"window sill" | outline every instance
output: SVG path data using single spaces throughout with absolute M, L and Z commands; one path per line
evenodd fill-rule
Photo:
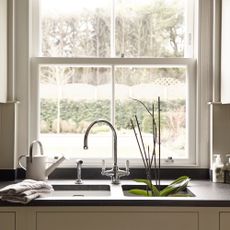
M 189 176 L 191 179 L 196 180 L 205 180 L 209 179 L 209 169 L 207 168 L 161 168 L 161 179 L 174 179 L 180 176 L 185 175 Z M 54 172 L 50 174 L 49 179 L 75 179 L 76 177 L 76 168 L 57 168 Z M 101 175 L 101 168 L 82 168 L 82 179 L 109 179 L 106 177 Z M 130 170 L 130 174 L 128 177 L 124 177 L 124 179 L 133 180 L 131 179 L 140 178 L 145 178 L 145 172 L 143 168 L 131 168 Z M 22 169 L 17 169 L 17 179 L 21 179 L 25 178 L 25 171 Z

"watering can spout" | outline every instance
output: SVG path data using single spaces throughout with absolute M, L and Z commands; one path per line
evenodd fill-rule
M 63 155 L 62 157 L 61 157 L 52 164 L 47 168 L 45 174 L 47 178 L 56 168 L 57 167 L 66 159 Z

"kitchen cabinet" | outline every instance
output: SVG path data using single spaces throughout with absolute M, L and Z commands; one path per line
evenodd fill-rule
M 15 219 L 16 217 L 15 212 L 0 212 L 0 229 L 3 230 L 16 230 L 16 224 Z
M 34 206 L 20 206 L 18 207 L 0 207 L 0 230 L 82 230 L 96 230 L 94 229 L 107 230 L 129 229 L 136 230 L 144 229 L 155 230 L 222 230 L 229 230 L 230 211 L 230 207 L 148 207 L 132 206 L 134 207 L 124 206 L 106 206 L 102 207 L 92 206 Z
M 230 212 L 221 212 L 220 215 L 220 230 L 229 230 L 230 228 Z
M 144 212 L 134 211 L 122 211 L 122 208 L 120 212 L 106 211 L 84 212 L 38 212 L 36 216 L 37 230 L 61 230 L 65 229 L 72 230 L 81 229 L 88 230 L 95 229 L 105 230 L 130 229 L 134 230 L 147 229 L 170 230 L 185 230 L 198 230 L 198 212 L 154 212 L 148 211 Z

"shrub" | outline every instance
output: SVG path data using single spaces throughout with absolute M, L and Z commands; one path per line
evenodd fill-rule
M 75 101 L 64 99 L 60 101 L 60 132 L 65 133 L 71 132 L 76 133 L 84 133 L 86 129 L 91 122 L 95 120 L 100 119 L 110 120 L 110 107 L 111 105 L 109 100 L 87 101 L 84 100 L 80 101 Z M 146 111 L 141 104 L 133 100 L 128 100 L 124 101 L 116 100 L 115 103 L 115 114 L 116 130 L 128 130 L 132 128 L 130 123 L 130 119 L 137 115 L 138 119 L 143 122 L 141 124 L 144 132 L 151 132 L 150 123 L 151 119 Z M 184 128 L 183 112 L 185 108 L 185 100 L 174 100 L 167 102 L 161 102 L 161 125 L 162 129 L 169 129 L 174 128 L 175 123 L 181 127 L 181 124 Z M 41 99 L 41 131 L 45 133 L 50 132 L 57 133 L 57 103 L 55 100 L 47 99 Z M 151 102 L 147 102 L 143 101 L 147 107 L 151 108 Z M 174 121 L 176 116 L 178 116 L 176 123 Z M 179 116 L 177 115 L 182 114 Z

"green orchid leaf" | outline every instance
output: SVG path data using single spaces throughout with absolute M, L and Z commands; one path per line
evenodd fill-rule
M 183 191 L 187 186 L 190 180 L 190 178 L 186 176 L 181 176 L 175 180 L 169 185 L 165 188 L 163 190 L 159 191 L 156 186 L 152 184 L 150 180 L 144 179 L 135 179 L 134 181 L 146 184 L 151 191 L 149 192 L 145 190 L 137 189 L 130 190 L 130 191 L 134 191 L 133 194 L 145 196 L 151 196 L 149 195 L 156 196 L 170 196 L 187 197 L 192 196 L 189 194 L 178 194 L 178 192 Z
M 160 196 L 168 196 L 172 194 L 178 193 L 178 192 L 183 190 L 187 187 L 188 183 L 190 180 L 190 178 L 186 176 L 183 176 L 178 178 L 165 188 L 160 192 Z
M 145 190 L 141 189 L 132 189 L 127 191 L 131 194 L 142 196 L 151 196 L 151 194 Z
M 187 186 L 189 182 L 191 179 L 188 177 L 184 176 L 179 178 L 180 180 L 179 179 L 176 183 L 172 183 L 172 186 L 177 187 L 175 191 L 175 193 L 178 193 L 179 191 L 183 191 Z
M 187 179 L 191 179 L 187 176 L 182 176 L 173 181 L 170 185 L 174 184 L 179 183 Z
M 172 194 L 168 196 L 170 197 L 193 197 L 193 195 L 191 194 L 187 194 L 175 193 L 177 194 Z
M 134 179 L 135 182 L 143 183 L 147 185 L 150 190 L 152 185 L 152 184 L 149 180 L 145 179 Z
M 142 183 L 145 183 L 152 192 L 152 196 L 160 196 L 160 192 L 155 185 L 152 184 L 149 180 L 145 179 L 135 179 L 134 181 Z

